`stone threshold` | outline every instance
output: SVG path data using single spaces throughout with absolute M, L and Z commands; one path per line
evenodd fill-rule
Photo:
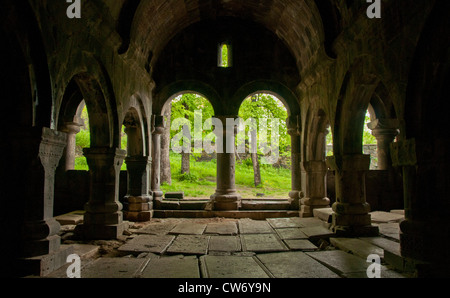
M 269 218 L 292 217 L 299 217 L 299 211 L 283 210 L 259 210 L 255 211 L 251 210 L 227 211 L 216 211 L 194 210 L 154 210 L 154 218 L 221 218 L 229 218 L 236 219 L 247 218 L 257 220 L 264 220 Z

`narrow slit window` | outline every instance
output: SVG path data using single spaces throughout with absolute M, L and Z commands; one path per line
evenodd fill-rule
M 231 56 L 232 58 L 231 45 L 228 43 L 223 43 L 219 45 L 218 66 L 223 68 L 227 68 L 231 67 Z

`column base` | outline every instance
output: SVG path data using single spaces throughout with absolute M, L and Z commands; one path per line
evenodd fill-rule
M 16 271 L 12 273 L 18 277 L 35 276 L 44 277 L 57 270 L 67 264 L 67 257 L 75 252 L 73 246 L 65 246 L 58 249 L 58 250 L 52 253 L 44 255 L 28 258 L 19 259 L 16 266 L 12 269 Z
M 300 200 L 301 205 L 300 206 L 300 217 L 304 218 L 313 217 L 314 217 L 313 210 L 315 209 L 326 208 L 330 208 L 330 200 L 327 198 L 316 199 L 310 198 L 304 198 Z
M 152 197 L 148 196 L 127 196 L 125 198 L 123 215 L 126 220 L 137 222 L 141 222 L 150 221 L 153 216 L 153 204 Z
M 236 211 L 240 209 L 241 207 L 241 203 L 242 197 L 237 193 L 231 193 L 229 194 L 215 194 L 211 196 L 212 210 L 221 211 Z
M 332 224 L 331 228 L 337 237 L 372 237 L 379 236 L 379 227 L 371 225 L 371 218 L 370 214 L 342 214 L 332 213 Z
M 23 248 L 22 255 L 25 257 L 32 257 L 50 254 L 54 253 L 60 249 L 61 239 L 59 235 L 53 235 L 44 239 L 23 241 Z
M 88 240 L 114 240 L 118 239 L 122 236 L 124 231 L 127 229 L 128 225 L 125 223 L 119 223 L 121 224 L 109 225 L 104 225 L 82 224 L 77 226 L 75 232 L 82 238 Z
M 291 204 L 291 209 L 294 210 L 299 210 L 300 206 L 300 201 L 304 196 L 303 192 L 302 191 L 294 190 L 289 192 L 289 196 Z

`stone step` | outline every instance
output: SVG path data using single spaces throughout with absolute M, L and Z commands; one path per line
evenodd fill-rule
M 291 209 L 291 205 L 289 201 L 287 200 L 242 200 L 242 204 L 241 210 L 289 210 Z
M 217 217 L 222 218 L 235 218 L 233 219 L 247 218 L 257 220 L 265 220 L 269 218 L 295 217 L 299 217 L 299 211 L 287 210 L 250 210 L 228 211 L 217 211 L 195 210 L 154 210 L 154 218 L 213 218 Z

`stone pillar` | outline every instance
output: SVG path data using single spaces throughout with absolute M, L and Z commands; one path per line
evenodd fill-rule
M 35 274 L 43 276 L 59 268 L 65 264 L 65 258 L 73 252 L 73 248 L 61 248 L 60 243 L 60 225 L 55 219 L 53 214 L 55 173 L 56 168 L 62 156 L 67 139 L 66 134 L 46 128 L 34 128 L 27 130 L 15 130 L 8 143 L 11 153 L 6 164 L 14 168 L 8 168 L 7 177 L 2 177 L 11 183 L 8 190 L 2 189 L 2 193 L 10 194 L 2 199 L 14 201 L 14 208 L 9 208 L 9 203 L 5 202 L 3 211 L 13 214 L 1 216 L 7 218 L 14 217 L 8 224 L 16 231 L 10 240 L 17 239 L 17 243 L 9 243 L 4 245 L 18 248 L 10 255 L 6 255 L 6 263 L 10 262 L 9 258 L 19 257 L 19 262 L 9 269 L 12 274 Z M 20 193 L 19 197 L 11 192 Z M 16 206 L 20 201 L 20 208 Z
M 448 156 L 450 149 L 448 139 L 428 138 L 423 140 L 415 139 L 401 140 L 391 145 L 391 154 L 394 167 L 400 167 L 403 171 L 403 184 L 404 198 L 405 220 L 400 223 L 400 246 L 402 256 L 415 264 L 417 277 L 449 277 L 450 258 L 449 243 L 450 228 L 449 217 L 450 204 L 448 199 L 450 175 L 449 171 L 450 163 Z
M 65 151 L 65 170 L 68 171 L 73 170 L 75 169 L 76 145 L 76 135 L 80 132 L 81 128 L 81 125 L 77 123 L 73 122 L 69 123 L 66 123 L 63 128 L 62 131 L 66 133 L 67 135 L 67 145 Z
M 118 200 L 120 171 L 127 151 L 118 149 L 105 147 L 84 148 L 84 155 L 85 155 L 89 166 L 90 184 L 90 196 L 89 201 L 85 206 L 85 213 L 83 225 L 79 227 L 83 236 L 88 239 L 107 240 L 116 239 L 123 234 L 124 229 L 123 214 L 122 212 L 123 206 Z
M 152 165 L 151 188 L 153 199 L 155 204 L 155 208 L 159 208 L 163 197 L 163 193 L 160 188 L 161 184 L 160 174 L 161 170 L 161 137 L 164 132 L 165 126 L 164 116 L 153 116 L 152 123 L 152 157 L 153 161 Z
M 149 182 L 149 176 L 151 168 L 151 157 L 138 156 L 136 157 L 127 157 L 126 159 L 128 178 L 128 191 L 127 195 L 124 199 L 124 219 L 137 222 L 143 222 L 151 220 L 153 213 L 153 200 L 149 193 L 150 189 Z
M 373 134 L 377 140 L 378 152 L 378 170 L 387 170 L 392 168 L 392 163 L 390 153 L 390 146 L 399 133 L 398 129 L 399 125 L 398 120 L 392 119 L 378 119 L 368 124 L 369 129 L 371 129 Z
M 287 123 L 288 133 L 291 137 L 291 192 L 290 190 L 289 195 L 291 202 L 291 208 L 295 210 L 299 210 L 300 206 L 299 201 L 302 198 L 303 194 L 301 190 L 302 189 L 301 180 L 301 165 L 300 167 L 301 159 L 301 129 L 298 123 L 299 117 L 297 116 L 292 116 L 287 119 Z
M 301 163 L 306 174 L 306 185 L 304 186 L 306 198 L 302 198 L 301 201 L 300 217 L 313 217 L 313 210 L 320 208 L 329 208 L 330 201 L 327 197 L 326 183 L 326 179 L 328 171 L 328 167 L 325 161 L 309 161 Z
M 217 187 L 216 192 L 211 198 L 212 208 L 219 211 L 238 210 L 241 206 L 241 197 L 236 190 L 235 179 L 235 146 L 234 141 L 236 129 L 235 120 L 234 122 L 235 117 L 217 117 L 222 121 L 223 127 L 223 136 L 217 136 L 222 138 L 223 149 L 221 153 L 219 147 L 217 154 Z M 217 143 L 221 143 L 219 140 Z
M 332 206 L 334 212 L 332 216 L 332 230 L 339 236 L 347 236 L 351 237 L 366 236 L 373 236 L 378 235 L 378 228 L 371 225 L 370 206 L 366 201 L 365 176 L 370 166 L 370 155 L 355 154 L 353 155 L 327 157 L 327 163 L 330 168 L 335 171 L 336 202 Z

